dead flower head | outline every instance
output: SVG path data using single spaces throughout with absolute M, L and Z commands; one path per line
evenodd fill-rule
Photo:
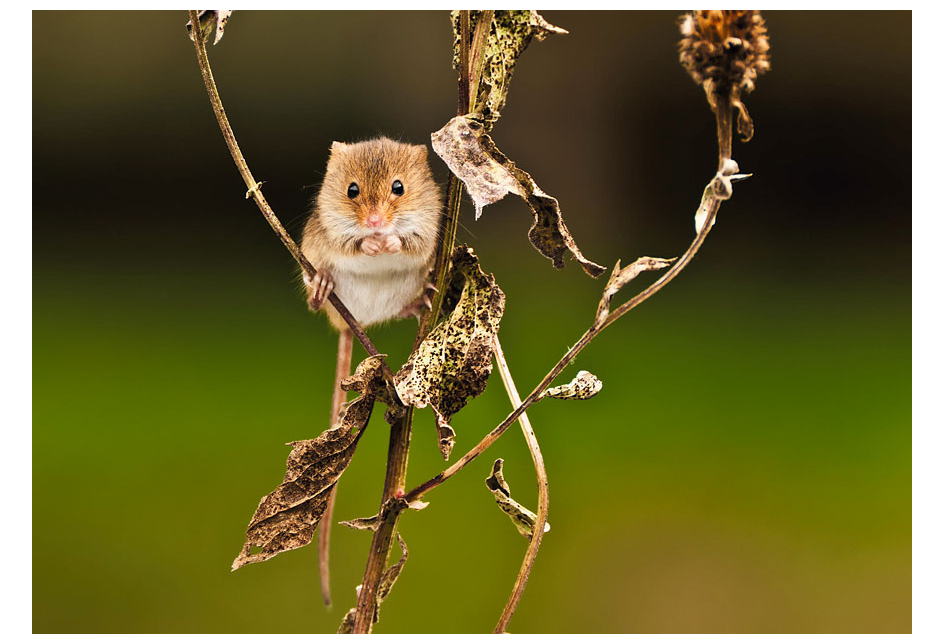
M 679 44 L 680 62 L 696 82 L 703 86 L 711 106 L 716 109 L 718 97 L 729 97 L 730 104 L 739 110 L 738 129 L 744 141 L 751 139 L 753 132 L 752 121 L 741 99 L 742 95 L 753 91 L 757 76 L 770 69 L 769 42 L 763 18 L 758 10 L 698 10 L 682 16 L 679 22 L 683 38 Z

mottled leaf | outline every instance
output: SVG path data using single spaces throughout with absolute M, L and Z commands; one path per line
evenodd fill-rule
M 459 116 L 449 121 L 443 128 L 431 135 L 433 149 L 464 184 L 475 205 L 476 217 L 480 217 L 483 207 L 499 200 L 509 192 L 519 196 L 527 202 L 534 216 L 534 222 L 528 233 L 529 240 L 542 255 L 552 260 L 558 270 L 564 267 L 563 256 L 567 248 L 590 276 L 597 278 L 606 268 L 584 258 L 564 222 L 558 200 L 542 191 L 529 174 L 519 168 L 497 148 L 480 123 L 473 119 Z
M 479 395 L 485 389 L 492 367 L 493 337 L 497 334 L 504 309 L 505 298 L 493 275 L 483 273 L 472 250 L 465 246 L 454 249 L 452 265 L 442 303 L 442 319 L 413 353 L 394 378 L 396 390 L 403 403 L 420 408 L 431 406 L 435 414 L 441 454 L 447 459 L 454 445 L 454 429 L 449 425 L 451 417 L 463 407 L 469 398 Z
M 283 552 L 304 546 L 311 542 L 315 530 L 326 509 L 331 491 L 350 462 L 357 444 L 369 421 L 376 397 L 374 392 L 382 387 L 382 359 L 375 355 L 363 361 L 345 384 L 346 388 L 357 390 L 362 395 L 346 407 L 336 428 L 329 429 L 313 440 L 305 440 L 289 443 L 293 448 L 288 458 L 283 482 L 274 491 L 262 498 L 246 532 L 246 540 L 242 550 L 232 564 L 233 571 L 247 564 L 263 561 Z
M 225 27 L 228 20 L 232 13 L 232 10 L 199 10 L 198 15 L 199 23 L 199 29 L 203 42 L 207 41 L 210 35 L 214 35 L 213 45 L 217 44 L 223 37 Z M 191 40 L 194 40 L 192 21 L 188 21 L 186 25 L 187 31 Z
M 356 613 L 356 608 L 351 608 L 346 613 L 336 634 L 352 634 L 355 625 Z M 359 586 L 357 588 L 359 591 Z
M 567 384 L 549 388 L 544 392 L 543 396 L 566 400 L 585 400 L 593 397 L 602 390 L 603 382 L 593 374 L 587 371 L 583 370 L 578 372 L 575 378 Z
M 372 623 L 375 624 L 379 618 L 379 610 L 380 606 L 388 595 L 399 576 L 408 558 L 408 550 L 401 534 L 397 533 L 397 537 L 402 553 L 401 557 L 398 562 L 394 564 L 384 571 L 378 583 L 376 595 L 376 608 L 373 615 Z M 345 615 L 338 630 L 338 634 L 351 634 L 355 625 L 356 615 L 356 608 L 351 608 Z M 357 585 L 356 592 L 358 598 L 363 585 Z
M 549 34 L 567 34 L 567 30 L 551 25 L 535 11 L 521 10 L 501 10 L 495 11 L 483 53 L 484 60 L 481 64 L 481 77 L 473 102 L 488 130 L 498 118 L 506 102 L 511 79 L 517 60 L 533 39 L 542 40 Z M 461 31 L 459 18 L 460 12 L 456 10 L 451 13 L 454 36 L 454 66 L 459 69 Z M 470 25 L 477 25 L 483 11 L 470 11 Z
M 620 266 L 620 260 L 618 260 L 603 291 L 603 295 L 598 307 L 596 317 L 597 323 L 601 323 L 608 317 L 611 300 L 626 284 L 634 279 L 643 272 L 648 271 L 659 270 L 669 266 L 676 258 L 665 259 L 650 257 L 642 257 L 623 269 Z
M 510 489 L 503 476 L 503 459 L 497 459 L 494 463 L 490 476 L 485 480 L 485 484 L 494 496 L 499 508 L 508 515 L 519 532 L 528 539 L 532 536 L 537 517 L 536 514 L 521 505 L 510 496 Z M 544 525 L 544 533 L 550 531 L 550 526 L 548 522 Z

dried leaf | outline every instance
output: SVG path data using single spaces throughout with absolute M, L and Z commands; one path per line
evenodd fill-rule
M 703 192 L 700 204 L 695 214 L 695 232 L 699 235 L 705 224 L 709 214 L 711 198 L 713 197 L 713 185 L 716 180 L 715 178 L 706 187 Z M 711 223 L 710 228 L 715 224 L 715 218 Z
M 340 521 L 340 525 L 354 529 L 376 531 L 381 522 L 379 515 L 375 515 L 368 518 L 361 518 L 350 520 Z
M 494 496 L 499 508 L 508 515 L 513 523 L 521 534 L 528 538 L 532 537 L 533 531 L 537 518 L 536 514 L 526 508 L 511 498 L 509 486 L 504 479 L 502 470 L 503 464 L 503 459 L 497 459 L 493 465 L 491 475 L 485 480 L 485 484 Z M 548 522 L 544 525 L 544 533 L 550 531 L 550 526 Z
M 732 184 L 748 178 L 753 174 L 739 174 L 739 166 L 733 159 L 725 158 L 721 168 L 704 190 L 699 207 L 695 214 L 695 230 L 699 236 L 708 218 L 713 199 L 720 200 L 728 200 L 733 194 Z M 716 217 L 713 218 L 710 228 L 716 223 Z
M 420 408 L 431 406 L 435 414 L 441 454 L 447 459 L 454 445 L 454 429 L 449 425 L 451 417 L 465 405 L 468 399 L 483 392 L 492 368 L 493 337 L 497 334 L 504 309 L 505 298 L 494 277 L 481 271 L 478 259 L 467 246 L 455 248 L 448 284 L 443 296 L 442 319 L 413 353 L 394 378 L 396 390 L 403 403 Z
M 397 580 L 408 558 L 408 550 L 406 544 L 401 536 L 401 533 L 397 532 L 397 538 L 402 552 L 401 557 L 397 563 L 389 567 L 381 576 L 377 589 L 377 609 L 374 615 L 374 622 L 378 620 L 379 607 L 389 594 L 393 586 Z
M 356 608 L 351 608 L 345 615 L 337 632 L 337 634 L 352 634 L 355 625 L 356 613 Z
M 618 260 L 603 291 L 603 295 L 598 307 L 596 317 L 597 324 L 603 322 L 608 316 L 611 299 L 629 282 L 645 271 L 659 270 L 668 267 L 676 258 L 667 259 L 650 257 L 642 257 L 623 269 L 620 266 L 620 260 Z
M 578 372 L 575 378 L 567 384 L 549 388 L 544 392 L 543 396 L 566 400 L 586 400 L 595 396 L 601 390 L 603 385 L 602 381 L 593 374 L 587 371 L 583 370 Z
M 372 623 L 375 624 L 379 618 L 379 610 L 380 606 L 388 595 L 399 576 L 408 558 L 408 550 L 401 534 L 397 533 L 397 538 L 402 552 L 401 559 L 384 571 L 378 583 L 376 595 L 376 608 L 373 615 Z M 349 634 L 353 632 L 356 616 L 356 608 L 351 608 L 345 615 L 337 632 L 339 634 Z M 362 585 L 356 587 L 356 593 L 358 598 Z
M 495 12 L 484 49 L 481 79 L 473 102 L 489 130 L 499 117 L 507 99 L 510 82 L 517 60 L 533 39 L 542 40 L 549 34 L 567 34 L 567 30 L 551 25 L 535 11 L 519 10 L 502 10 Z M 454 67 L 459 68 L 461 30 L 458 10 L 451 13 L 454 36 Z M 471 25 L 476 25 L 481 17 L 482 11 L 470 11 Z
M 232 10 L 201 10 L 198 12 L 199 28 L 203 42 L 207 41 L 210 35 L 214 35 L 213 45 L 217 44 L 223 37 L 225 27 L 228 20 L 232 13 Z M 187 31 L 191 40 L 194 40 L 192 21 L 188 21 L 186 25 Z
M 483 207 L 501 199 L 508 193 L 516 194 L 527 202 L 534 216 L 534 222 L 528 234 L 529 240 L 540 253 L 551 260 L 558 270 L 564 267 L 563 256 L 567 248 L 590 276 L 597 278 L 606 268 L 584 258 L 565 224 L 557 199 L 542 191 L 529 174 L 518 167 L 498 149 L 479 122 L 459 115 L 449 121 L 443 128 L 431 135 L 433 149 L 464 184 L 475 205 L 476 218 L 480 217 Z
M 293 448 L 288 458 L 283 482 L 274 491 L 262 498 L 246 532 L 246 540 L 242 550 L 232 564 L 232 571 L 248 564 L 263 561 L 283 552 L 304 546 L 311 542 L 315 530 L 326 509 L 331 491 L 350 462 L 358 442 L 369 421 L 376 397 L 375 392 L 382 382 L 381 358 L 374 356 L 363 361 L 350 378 L 350 387 L 362 395 L 346 407 L 336 428 L 329 429 L 315 439 L 289 443 Z
M 353 529 L 376 531 L 381 523 L 382 519 L 380 515 L 375 515 L 371 517 L 342 521 L 341 520 L 340 524 Z M 423 509 L 430 504 L 419 500 L 407 502 L 403 499 L 397 497 L 393 497 L 386 502 L 387 509 L 399 504 L 397 512 L 402 510 L 405 507 L 418 511 Z

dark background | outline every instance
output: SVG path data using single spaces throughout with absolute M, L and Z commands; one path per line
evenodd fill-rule
M 773 67 L 746 102 L 757 124 L 754 142 L 734 145 L 734 159 L 755 177 L 738 186 L 696 261 L 670 287 L 603 333 L 562 378 L 588 368 L 606 383 L 601 395 L 587 402 L 542 401 L 531 413 L 549 467 L 552 524 L 511 630 L 515 632 L 907 632 L 911 630 L 910 298 L 911 13 L 767 12 Z M 333 632 L 362 576 L 370 534 L 335 529 L 333 612 L 320 607 L 313 547 L 229 573 L 257 500 L 280 481 L 289 440 L 314 437 L 326 427 L 336 339 L 323 320 L 305 311 L 293 263 L 250 201 L 219 135 L 185 31 L 186 13 L 33 12 L 33 628 L 35 632 Z M 701 91 L 676 62 L 676 13 L 545 12 L 546 19 L 572 32 L 531 46 L 519 62 L 504 115 L 492 134 L 500 147 L 559 201 L 584 255 L 608 266 L 643 255 L 677 256 L 693 237 L 693 213 L 715 163 L 714 123 Z M 333 140 L 352 141 L 382 134 L 421 143 L 454 114 L 456 85 L 447 12 L 245 12 L 235 12 L 222 42 L 209 51 L 223 100 L 248 162 L 280 218 L 298 236 Z M 474 632 L 491 630 L 509 593 L 526 545 L 482 486 L 493 458 L 502 457 L 515 497 L 535 507 L 532 464 L 515 428 L 473 465 L 427 497 L 430 507 L 400 523 L 412 556 L 382 611 L 377 632 Z M 465 206 L 459 240 L 472 245 L 508 295 L 501 339 L 520 390 L 528 391 L 590 323 L 601 288 L 571 263 L 559 273 L 525 241 L 531 217 L 523 202 L 511 198 L 487 208 L 479 222 Z M 381 492 L 386 443 L 381 423 L 363 440 L 339 490 L 337 519 L 373 515 Z M 454 419 L 460 455 L 510 409 L 498 382 Z M 429 413 L 418 414 L 409 481 L 416 484 L 441 470 Z M 406 358 L 415 324 L 403 322 L 370 332 L 394 364 Z

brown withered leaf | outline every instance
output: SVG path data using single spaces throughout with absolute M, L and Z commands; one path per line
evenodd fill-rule
M 246 532 L 246 540 L 242 550 L 232 564 L 232 571 L 248 564 L 264 561 L 280 553 L 307 545 L 311 542 L 315 530 L 326 509 L 331 491 L 350 462 L 358 442 L 369 421 L 376 397 L 375 391 L 382 386 L 382 362 L 380 356 L 372 356 L 359 364 L 355 373 L 344 383 L 345 388 L 357 390 L 362 395 L 346 407 L 336 428 L 329 429 L 315 439 L 289 443 L 293 448 L 288 458 L 283 482 L 274 491 L 262 498 Z
M 494 496 L 499 508 L 509 516 L 512 522 L 520 533 L 529 539 L 532 535 L 537 518 L 536 514 L 524 507 L 510 496 L 510 489 L 503 476 L 503 459 L 497 459 L 494 463 L 489 477 L 485 480 L 485 484 Z M 548 522 L 544 525 L 544 533 L 550 531 L 550 526 Z
M 485 389 L 492 367 L 493 337 L 497 334 L 504 309 L 505 298 L 493 275 L 483 273 L 474 252 L 466 246 L 457 247 L 452 256 L 452 266 L 443 298 L 442 319 L 413 353 L 394 378 L 397 393 L 404 404 L 421 408 L 431 406 L 435 414 L 441 453 L 446 460 L 452 451 L 455 433 L 449 423 L 452 416 L 464 406 L 469 398 L 479 395 Z
M 550 24 L 537 11 L 519 10 L 495 10 L 484 52 L 481 78 L 474 102 L 488 129 L 497 121 L 506 102 L 510 83 L 517 60 L 533 39 L 542 40 L 551 34 L 568 34 L 566 30 Z M 460 64 L 460 12 L 456 10 L 451 13 L 454 36 L 454 63 L 456 70 Z M 473 27 L 472 34 L 481 17 L 482 11 L 470 11 L 470 23 Z
M 644 256 L 638 259 L 628 266 L 622 269 L 618 260 L 603 291 L 603 295 L 598 306 L 596 317 L 597 323 L 601 323 L 608 317 L 611 300 L 626 284 L 634 279 L 643 272 L 662 269 L 669 266 L 676 258 L 665 259 Z
M 397 537 L 402 554 L 398 562 L 394 564 L 384 571 L 378 583 L 376 598 L 376 608 L 374 612 L 372 623 L 375 624 L 379 618 L 379 608 L 388 595 L 399 576 L 408 558 L 408 550 L 401 534 L 397 532 Z M 345 615 L 337 632 L 339 634 L 351 634 L 355 625 L 356 613 L 356 608 L 351 608 Z M 357 586 L 357 598 L 362 586 Z
M 549 388 L 545 390 L 542 397 L 549 397 L 566 400 L 586 400 L 591 398 L 601 391 L 603 384 L 601 380 L 593 374 L 584 370 L 580 370 L 577 374 L 575 378 L 567 384 Z
M 433 149 L 464 184 L 475 205 L 475 217 L 480 217 L 483 207 L 501 199 L 508 193 L 516 194 L 527 202 L 534 216 L 534 222 L 528 233 L 529 240 L 540 253 L 551 260 L 558 270 L 564 267 L 563 256 L 567 248 L 591 277 L 598 277 L 606 268 L 585 258 L 572 237 L 564 220 L 557 200 L 542 191 L 530 175 L 518 167 L 500 151 L 478 121 L 460 115 L 449 121 L 443 128 L 431 135 Z
M 233 10 L 199 10 L 198 15 L 200 32 L 203 42 L 207 41 L 210 35 L 214 35 L 213 45 L 217 44 L 223 37 L 226 24 Z M 194 40 L 193 26 L 189 20 L 186 25 L 187 31 L 191 40 Z

